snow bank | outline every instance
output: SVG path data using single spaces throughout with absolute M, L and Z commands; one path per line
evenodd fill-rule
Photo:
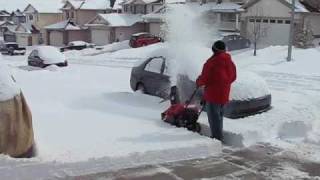
M 8 69 L 3 63 L 2 60 L 2 55 L 0 55 L 0 101 L 5 101 L 10 99 L 20 93 L 20 89 L 19 88 L 12 78 Z
M 101 54 L 107 53 L 107 54 L 112 52 L 131 48 L 129 45 L 129 40 L 124 40 L 126 41 L 117 42 L 110 44 L 102 46 L 97 46 L 93 48 L 86 48 L 82 50 L 73 50 L 64 52 L 64 53 L 68 59 L 77 57 L 78 58 L 84 56 L 100 55 Z

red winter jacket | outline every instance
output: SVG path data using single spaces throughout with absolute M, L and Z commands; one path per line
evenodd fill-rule
M 201 74 L 198 78 L 196 82 L 198 86 L 205 86 L 204 93 L 204 99 L 208 102 L 219 104 L 225 104 L 229 101 L 229 97 L 231 85 L 236 79 L 236 68 L 229 54 L 225 52 L 219 52 L 208 59 L 206 63 L 204 64 L 203 69 Z

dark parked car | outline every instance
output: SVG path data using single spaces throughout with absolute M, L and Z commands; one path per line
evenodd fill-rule
M 0 50 L 2 54 L 11 55 L 25 55 L 26 51 L 26 48 L 24 47 L 18 47 L 20 46 L 16 43 L 12 42 L 8 43 L 4 43 L 2 45 L 1 43 Z
M 226 43 L 227 49 L 229 51 L 242 49 L 249 48 L 251 45 L 251 41 L 248 39 L 236 34 L 232 34 L 234 35 L 227 35 L 223 37 L 222 41 Z
M 60 67 L 67 66 L 68 64 L 64 55 L 56 48 L 52 46 L 39 46 L 32 51 L 28 57 L 28 65 L 37 67 L 44 68 L 51 65 L 56 65 Z
M 163 98 L 170 98 L 170 100 L 174 99 L 179 102 L 180 101 L 184 102 L 188 99 L 196 87 L 195 82 L 190 80 L 187 75 L 179 75 L 177 78 L 177 86 L 171 87 L 170 77 L 167 72 L 167 63 L 165 58 L 161 56 L 158 57 L 153 57 L 146 60 L 139 65 L 132 68 L 130 83 L 131 87 L 134 91 L 140 91 L 144 93 L 156 96 Z M 229 118 L 237 118 L 244 117 L 266 111 L 271 108 L 271 94 L 267 93 L 258 97 L 244 98 L 244 100 L 240 98 L 238 99 L 232 99 L 225 107 L 225 116 Z M 245 89 L 243 87 L 250 89 L 250 85 L 254 84 L 250 82 L 243 82 L 247 85 L 242 87 L 240 94 L 245 94 Z M 201 99 L 202 95 L 202 91 L 198 91 L 196 98 L 195 103 L 199 103 Z M 239 83 L 238 79 L 235 83 Z M 232 91 L 237 90 L 233 88 Z M 249 81 L 247 78 L 245 81 Z
M 65 47 L 60 48 L 60 51 L 63 52 L 69 50 L 82 50 L 88 48 L 94 48 L 95 46 L 94 44 L 85 42 L 83 41 L 71 41 L 73 42 L 69 42 L 67 46 Z
M 129 43 L 130 47 L 135 48 L 145 46 L 152 44 L 158 43 L 159 42 L 163 42 L 163 39 L 160 37 L 155 36 L 148 33 L 136 33 L 131 36 Z

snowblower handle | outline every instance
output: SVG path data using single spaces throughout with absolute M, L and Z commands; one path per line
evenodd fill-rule
M 189 99 L 186 101 L 185 105 L 186 109 L 190 104 L 192 100 L 197 92 L 199 88 L 198 86 L 193 92 Z

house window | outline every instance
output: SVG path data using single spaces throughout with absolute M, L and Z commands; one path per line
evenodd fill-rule
M 263 23 L 269 23 L 269 20 L 267 19 L 263 19 Z
M 291 24 L 291 21 L 290 20 L 286 20 L 285 23 L 286 24 Z
M 33 21 L 34 18 L 32 14 L 31 14 L 28 16 L 30 21 Z
M 254 19 L 250 19 L 249 22 L 254 22 Z
M 272 19 L 271 18 L 270 23 L 276 23 L 276 20 Z
M 69 14 L 70 13 L 66 12 L 66 19 L 69 19 Z
M 279 24 L 283 24 L 283 20 L 277 20 L 278 25 Z
M 235 22 L 236 20 L 236 14 L 232 13 L 222 13 L 221 16 L 221 20 L 225 22 Z
M 256 22 L 261 23 L 261 19 L 256 19 Z
M 69 16 L 72 18 L 74 18 L 74 12 L 70 12 L 71 15 Z

